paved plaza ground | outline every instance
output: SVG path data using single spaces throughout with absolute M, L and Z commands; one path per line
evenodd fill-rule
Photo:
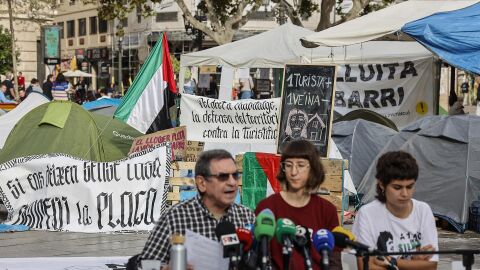
M 135 233 L 127 234 L 96 234 L 61 232 L 33 231 L 25 231 L 27 232 L 4 233 L 0 233 L 0 258 L 52 257 L 99 257 L 130 256 L 139 253 L 142 249 L 149 234 L 139 234 Z M 439 244 L 441 250 L 454 249 L 480 249 L 480 234 L 468 231 L 464 234 L 460 234 L 449 231 L 439 230 Z M 451 269 L 451 261 L 461 261 L 461 256 L 457 255 L 441 255 L 438 270 L 444 270 Z M 480 256 L 477 256 L 473 269 L 480 269 Z

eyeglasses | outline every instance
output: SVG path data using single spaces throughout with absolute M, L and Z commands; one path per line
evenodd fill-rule
M 298 163 L 286 162 L 282 162 L 281 165 L 282 170 L 285 172 L 289 172 L 293 171 L 293 168 L 296 168 L 297 172 L 303 172 L 309 168 L 310 167 L 309 163 Z
M 213 174 L 207 175 L 204 177 L 213 177 L 217 178 L 220 182 L 225 182 L 229 180 L 230 176 L 231 176 L 237 181 L 240 177 L 240 172 L 236 171 L 238 172 L 229 173 L 225 173 Z

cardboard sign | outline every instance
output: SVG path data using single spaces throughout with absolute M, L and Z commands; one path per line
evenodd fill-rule
M 328 146 L 331 129 L 333 106 L 336 72 L 336 66 L 304 65 L 286 65 L 284 77 L 282 97 L 282 102 L 279 133 L 277 144 L 279 153 L 287 141 L 298 139 L 306 139 L 313 143 L 319 151 L 321 157 L 327 157 L 328 153 Z
M 164 142 L 172 142 L 172 151 L 174 160 L 182 160 L 185 155 L 185 151 L 186 129 L 184 125 L 179 127 L 160 131 L 154 133 L 138 137 L 133 141 L 132 146 L 129 152 L 129 155 L 133 153 L 139 152 L 149 148 L 153 148 L 158 145 Z
M 196 162 L 200 153 L 203 151 L 204 147 L 204 142 L 197 141 L 193 141 L 187 140 L 187 145 L 185 151 L 184 161 L 189 162 Z

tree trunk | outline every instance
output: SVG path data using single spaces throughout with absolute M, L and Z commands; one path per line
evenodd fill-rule
M 9 17 L 10 29 L 12 41 L 12 58 L 13 68 L 14 82 L 13 80 L 14 85 L 15 99 L 19 101 L 18 85 L 17 72 L 16 65 L 17 67 L 16 59 L 15 40 L 15 39 L 13 24 L 12 5 L 12 3 L 11 5 L 12 0 L 7 0 L 9 13 Z
M 320 15 L 321 15 L 319 23 L 317 26 L 316 30 L 317 32 L 328 28 L 331 26 L 330 17 L 336 2 L 335 0 L 322 0 L 321 5 Z

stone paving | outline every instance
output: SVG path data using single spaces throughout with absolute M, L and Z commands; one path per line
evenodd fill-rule
M 138 234 L 134 233 L 128 234 L 97 234 L 62 232 L 30 231 L 25 232 L 5 233 L 0 233 L 0 258 L 7 258 L 38 257 L 101 257 L 124 256 L 131 256 L 140 252 L 145 244 L 148 234 Z M 480 234 L 468 231 L 464 234 L 460 234 L 449 231 L 439 230 L 439 245 L 441 250 L 454 249 L 480 249 Z M 438 270 L 444 270 L 451 269 L 451 261 L 461 261 L 461 256 L 457 255 L 441 255 Z M 480 269 L 480 256 L 477 256 L 473 269 Z

